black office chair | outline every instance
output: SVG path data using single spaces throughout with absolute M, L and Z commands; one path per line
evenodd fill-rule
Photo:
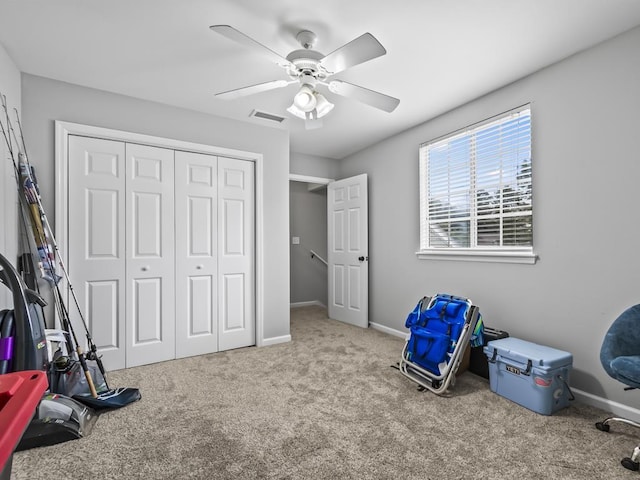
M 627 309 L 612 323 L 603 341 L 600 352 L 600 360 L 606 372 L 613 378 L 626 385 L 625 390 L 640 388 L 640 303 Z M 625 418 L 613 416 L 595 424 L 598 429 L 605 432 L 610 431 L 610 422 L 622 422 L 640 428 L 640 423 Z M 626 457 L 621 460 L 621 464 L 628 469 L 636 471 L 640 469 L 640 444 L 633 449 L 632 457 Z

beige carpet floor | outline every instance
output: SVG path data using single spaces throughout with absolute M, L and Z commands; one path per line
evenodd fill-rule
M 594 480 L 637 479 L 639 474 L 620 467 L 619 458 L 629 455 L 640 433 L 629 426 L 614 426 L 610 433 L 599 432 L 593 425 L 605 412 L 576 403 L 552 416 L 538 415 L 491 392 L 487 381 L 467 371 L 459 376 L 448 399 L 417 390 L 416 385 L 389 366 L 397 362 L 402 348 L 402 340 L 371 329 L 361 329 L 327 319 L 325 310 L 316 306 L 292 309 L 291 326 L 292 342 L 269 347 L 241 349 L 112 372 L 109 377 L 111 386 L 140 387 L 142 400 L 121 409 L 102 414 L 89 437 L 57 445 L 15 453 L 12 480 L 30 480 L 60 478 L 106 479 L 429 479 L 559 479 Z

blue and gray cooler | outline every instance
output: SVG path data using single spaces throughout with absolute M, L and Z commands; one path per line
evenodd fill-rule
M 569 405 L 569 400 L 573 398 L 568 384 L 570 372 L 572 368 L 572 354 L 567 352 L 540 345 L 512 337 L 490 341 L 484 348 L 484 352 L 488 360 L 490 387 L 492 391 L 518 404 L 543 415 L 549 415 Z

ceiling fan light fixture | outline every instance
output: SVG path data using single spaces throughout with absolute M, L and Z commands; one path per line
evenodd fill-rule
M 307 121 L 320 119 L 326 115 L 334 108 L 334 104 L 330 102 L 320 93 L 316 91 L 312 91 L 314 108 L 307 110 L 300 108 L 297 103 L 295 97 L 291 106 L 286 109 L 291 114 L 299 118 Z
M 303 119 L 307 118 L 305 112 L 301 110 L 293 103 L 291 106 L 286 109 L 287 111 L 288 112 L 294 116 Z
M 317 91 L 315 95 L 316 99 L 316 108 L 317 118 L 321 118 L 328 114 L 334 107 L 335 105 L 328 101 L 325 96 L 319 93 Z
M 310 86 L 305 84 L 300 89 L 296 94 L 293 101 L 293 104 L 295 107 L 303 112 L 309 112 L 315 109 L 317 101 L 314 92 Z

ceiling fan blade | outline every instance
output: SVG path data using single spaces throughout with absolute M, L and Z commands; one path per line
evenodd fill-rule
M 386 50 L 371 33 L 366 33 L 341 47 L 324 57 L 320 62 L 331 75 L 342 71 L 348 68 L 370 60 L 386 54 Z
M 208 27 L 213 31 L 218 33 L 234 41 L 252 49 L 257 52 L 267 56 L 275 63 L 286 67 L 290 62 L 277 53 L 229 25 L 213 25 Z
M 397 107 L 400 102 L 400 100 L 396 98 L 343 81 L 337 80 L 333 80 L 328 83 L 328 87 L 331 92 L 343 96 L 355 99 L 374 107 L 390 113 Z
M 226 100 L 231 100 L 242 97 L 274 89 L 285 87 L 297 81 L 276 80 L 249 86 L 239 88 L 215 94 L 215 96 Z

